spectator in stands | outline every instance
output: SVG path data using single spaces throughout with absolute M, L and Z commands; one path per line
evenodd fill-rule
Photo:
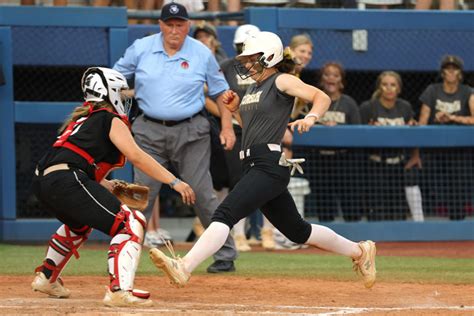
M 68 0 L 53 0 L 53 5 L 56 6 L 67 6 L 68 4 Z M 21 0 L 20 3 L 22 5 L 36 5 L 36 0 Z
M 210 151 L 209 121 L 201 114 L 204 107 L 204 86 L 207 82 L 209 96 L 215 99 L 221 114 L 221 125 L 220 142 L 228 151 L 234 147 L 235 135 L 232 128 L 231 114 L 223 105 L 223 94 L 229 87 L 212 53 L 199 42 L 188 36 L 190 29 L 189 17 L 185 7 L 178 3 L 169 3 L 162 8 L 161 17 L 159 21 L 161 32 L 135 41 L 126 51 L 123 57 L 113 67 L 128 78 L 135 77 L 135 96 L 143 113 L 136 118 L 132 127 L 137 143 L 152 155 L 154 159 L 167 166 L 172 165 L 179 176 L 184 178 L 196 191 L 196 211 L 205 227 L 209 225 L 212 214 L 217 209 L 218 201 L 212 189 L 212 180 L 209 173 Z M 228 238 L 224 245 L 216 254 L 214 263 L 206 271 L 213 273 L 235 271 L 234 261 L 237 255 L 232 238 Z M 145 212 L 148 217 L 161 185 L 135 168 L 135 180 L 150 187 L 150 198 L 149 209 Z
M 359 171 L 354 169 L 354 164 L 356 152 L 352 150 L 342 149 L 319 148 L 312 150 L 316 158 L 312 161 L 308 161 L 308 165 L 314 164 L 314 168 L 308 167 L 315 171 L 314 180 L 311 187 L 311 193 L 320 221 L 332 221 L 336 216 L 340 204 L 345 221 L 357 221 L 361 219 L 362 213 L 361 197 L 362 193 L 362 176 Z M 354 99 L 343 93 L 345 84 L 345 72 L 341 64 L 336 62 L 326 62 L 321 69 L 320 87 L 331 99 L 331 106 L 321 119 L 319 123 L 326 126 L 361 124 L 358 105 Z
M 225 11 L 230 12 L 237 12 L 241 10 L 241 1 L 239 0 L 228 0 L 224 2 L 226 2 L 226 6 Z M 221 1 L 219 0 L 208 0 L 208 11 L 214 12 L 217 11 L 224 11 L 222 10 Z M 238 26 L 237 21 L 229 21 L 228 25 Z
M 228 58 L 219 41 L 216 28 L 212 24 L 201 22 L 195 25 L 193 33 L 193 37 L 204 44 L 211 50 L 215 57 L 218 63 L 220 63 Z
M 299 78 L 304 69 L 311 61 L 313 53 L 313 43 L 309 35 L 305 34 L 300 34 L 292 37 L 290 43 L 289 47 L 297 63 L 294 73 Z M 291 117 L 293 120 L 305 115 L 309 110 L 307 103 L 301 100 L 297 99 L 291 115 Z
M 419 121 L 420 125 L 436 124 L 443 125 L 474 125 L 474 95 L 470 87 L 463 84 L 463 61 L 459 56 L 447 55 L 442 59 L 440 72 L 443 82 L 429 85 L 421 95 L 419 100 L 422 104 Z M 457 220 L 465 218 L 465 207 L 471 199 L 470 192 L 470 182 L 469 175 L 471 174 L 470 159 L 471 149 L 460 149 L 454 154 L 452 150 L 440 150 L 427 153 L 425 168 L 429 169 L 425 172 L 437 178 L 431 180 L 430 191 L 433 190 L 441 201 L 444 207 L 447 207 L 450 219 Z M 422 164 L 418 150 L 412 159 L 411 164 Z M 434 189 L 432 185 L 435 181 L 440 184 Z
M 401 5 L 403 2 L 403 0 L 357 0 L 359 9 L 365 9 L 365 6 L 368 5 L 372 8 L 386 9 L 390 9 L 393 6 L 397 5 Z
M 165 5 L 172 2 L 179 3 L 183 5 L 187 10 L 189 12 L 198 12 L 203 11 L 205 7 L 203 1 L 199 0 L 140 0 L 140 9 L 145 10 L 159 10 Z M 141 22 L 144 24 L 154 24 L 156 21 L 149 19 L 145 19 Z
M 439 9 L 442 10 L 455 10 L 458 0 L 439 0 L 435 1 L 435 3 L 439 4 Z M 433 2 L 432 0 L 411 0 L 413 1 L 411 2 L 415 4 L 415 9 L 418 10 L 429 10 L 432 8 Z
M 396 148 L 398 149 L 378 149 L 370 150 L 366 183 L 367 207 L 368 207 L 367 214 L 368 220 L 396 220 L 405 219 L 407 214 L 407 203 L 404 192 L 404 174 L 405 150 Z M 415 125 L 414 114 L 411 104 L 405 100 L 398 98 L 402 88 L 402 79 L 398 73 L 391 71 L 384 71 L 377 78 L 376 88 L 371 100 L 363 102 L 360 108 L 361 118 L 362 124 L 367 124 L 377 126 L 394 126 Z
M 92 0 L 92 5 L 95 7 L 105 7 L 110 6 L 113 2 L 113 0 Z M 129 9 L 137 9 L 138 7 L 138 1 L 140 0 L 123 0 L 123 5 L 124 5 Z M 139 20 L 133 19 L 129 19 L 128 22 L 130 24 L 137 24 Z M 68 0 L 63 0 L 66 1 Z
M 292 37 L 290 43 L 289 47 L 297 65 L 295 68 L 294 73 L 297 77 L 300 77 L 301 73 L 305 67 L 309 64 L 312 58 L 313 50 L 313 44 L 311 38 L 306 34 L 300 34 Z M 305 115 L 309 112 L 308 103 L 303 100 L 296 98 L 295 103 L 291 115 L 291 120 L 297 119 Z M 291 147 L 293 140 L 293 135 L 287 130 L 282 141 L 282 144 L 285 149 L 285 153 L 288 159 L 292 157 Z

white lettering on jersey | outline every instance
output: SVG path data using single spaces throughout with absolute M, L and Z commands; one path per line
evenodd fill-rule
M 339 124 L 345 124 L 346 122 L 346 115 L 344 112 L 334 111 L 327 111 L 321 120 L 323 122 L 335 122 Z
M 252 94 L 247 94 L 243 97 L 240 106 L 242 111 L 243 110 L 249 110 L 254 109 L 254 107 L 259 103 L 260 97 L 263 91 L 259 91 L 259 92 Z M 253 104 L 254 106 L 250 106 Z
M 458 100 L 452 102 L 448 102 L 437 99 L 435 109 L 438 111 L 447 113 L 451 114 L 457 112 L 459 112 L 461 109 L 461 102 L 462 101 Z
M 405 125 L 405 121 L 403 117 L 395 118 L 387 118 L 379 117 L 378 116 L 377 121 L 380 124 L 378 125 L 389 126 L 396 126 Z

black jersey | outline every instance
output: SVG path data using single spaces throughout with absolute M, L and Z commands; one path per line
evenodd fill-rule
M 361 118 L 362 124 L 368 124 L 371 122 L 377 123 L 381 126 L 400 126 L 407 125 L 409 121 L 414 118 L 414 113 L 410 103 L 408 101 L 398 98 L 394 106 L 389 109 L 383 106 L 378 99 L 374 100 L 370 100 L 363 103 L 360 108 Z M 395 158 L 396 163 L 399 164 L 403 161 L 405 150 L 398 148 L 388 148 L 384 149 L 371 149 L 369 153 L 378 155 L 382 159 L 391 158 Z
M 338 100 L 332 101 L 329 108 L 320 121 L 321 123 L 328 122 L 335 122 L 340 125 L 351 124 L 360 124 L 361 122 L 359 111 L 356 101 L 348 95 L 342 94 Z
M 385 107 L 381 104 L 379 100 L 372 100 L 366 101 L 361 105 L 360 110 L 362 124 L 368 124 L 371 122 L 376 122 L 382 126 L 400 126 L 408 124 L 409 121 L 414 118 L 414 113 L 412 108 L 409 102 L 405 100 L 398 98 L 394 106 L 389 109 Z
M 430 107 L 431 111 L 429 120 L 429 124 L 440 124 L 434 121 L 435 115 L 438 111 L 460 116 L 470 116 L 469 102 L 472 92 L 471 87 L 461 84 L 459 86 L 457 91 L 451 94 L 444 91 L 442 83 L 430 84 L 420 97 L 420 101 Z M 454 122 L 449 124 L 455 124 Z
M 281 73 L 276 73 L 268 78 L 259 85 L 253 84 L 248 88 L 246 94 L 241 100 L 240 111 L 243 126 L 242 149 L 247 149 L 253 145 L 267 143 L 280 144 L 288 124 L 295 98 L 280 91 L 275 85 L 275 81 Z
M 84 120 L 71 134 L 66 140 L 88 153 L 94 159 L 95 163 L 107 163 L 112 165 L 119 164 L 123 158 L 122 154 L 110 140 L 109 135 L 113 118 L 119 117 L 120 115 L 104 110 L 94 112 L 88 117 L 83 117 L 77 120 L 77 122 Z M 67 163 L 70 167 L 74 167 L 85 171 L 91 179 L 96 179 L 96 168 L 87 161 L 84 157 L 73 151 L 67 148 L 61 147 L 53 147 L 40 161 L 38 165 L 38 170 L 43 170 L 50 166 L 62 163 Z

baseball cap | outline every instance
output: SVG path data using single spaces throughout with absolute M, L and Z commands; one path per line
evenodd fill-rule
M 444 56 L 441 62 L 441 69 L 443 69 L 448 66 L 451 65 L 452 65 L 460 69 L 461 70 L 463 70 L 463 61 L 460 57 L 453 55 L 448 55 Z
M 197 25 L 196 25 L 193 32 L 193 36 L 195 39 L 197 34 L 200 30 L 201 31 L 205 32 L 217 38 L 217 32 L 215 27 L 207 23 L 201 23 Z
M 189 17 L 186 8 L 182 5 L 178 3 L 171 2 L 163 6 L 161 10 L 161 15 L 160 19 L 163 21 L 174 18 L 175 19 L 189 20 Z

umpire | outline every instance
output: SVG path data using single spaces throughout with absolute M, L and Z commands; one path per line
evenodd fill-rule
M 188 36 L 190 28 L 190 21 L 185 7 L 177 3 L 170 3 L 162 7 L 159 23 L 161 32 L 135 41 L 126 51 L 124 56 L 114 65 L 114 69 L 122 73 L 126 78 L 135 80 L 135 97 L 142 112 L 133 123 L 133 131 L 137 144 L 164 166 L 168 167 L 172 166 L 185 181 L 196 191 L 196 213 L 205 227 L 210 224 L 211 216 L 218 206 L 218 201 L 214 193 L 209 169 L 210 163 L 210 126 L 208 120 L 200 114 L 205 104 L 204 87 L 207 83 L 209 96 L 215 99 L 220 109 L 222 129 L 220 135 L 221 142 L 226 150 L 232 149 L 235 142 L 235 136 L 232 126 L 232 116 L 222 102 L 222 95 L 229 87 L 212 53 L 203 44 Z M 234 262 L 237 256 L 233 240 L 229 237 L 224 245 L 214 256 L 215 262 L 206 270 L 210 273 L 235 271 Z M 162 185 L 135 168 L 135 181 L 150 186 L 150 202 L 145 214 L 149 217 L 155 199 Z

